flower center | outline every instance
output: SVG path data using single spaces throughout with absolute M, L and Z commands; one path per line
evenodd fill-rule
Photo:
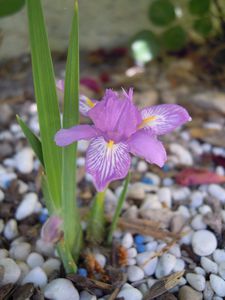
M 96 105 L 88 98 L 85 100 L 87 101 L 87 105 L 92 108 Z
M 110 150 L 113 146 L 114 144 L 114 141 L 113 140 L 109 140 L 108 144 L 107 142 L 107 146 Z
M 157 119 L 157 116 L 151 116 L 149 117 L 148 117 L 142 120 L 142 122 L 138 127 L 138 129 L 140 129 L 144 127 L 146 127 L 144 126 L 148 124 L 148 123 L 153 121 Z

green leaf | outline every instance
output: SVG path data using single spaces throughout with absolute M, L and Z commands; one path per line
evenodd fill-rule
M 202 36 L 205 37 L 207 37 L 210 32 L 211 32 L 213 27 L 212 20 L 209 18 L 200 18 L 196 20 L 195 21 L 193 25 L 194 30 Z
M 112 243 L 113 234 L 116 228 L 118 221 L 120 215 L 123 207 L 124 202 L 126 198 L 128 186 L 130 179 L 131 175 L 130 172 L 129 172 L 124 182 L 124 185 L 122 191 L 118 200 L 117 206 L 115 212 L 113 216 L 113 219 L 110 228 L 107 240 L 107 243 L 110 244 Z
M 72 254 L 77 258 L 80 251 L 82 231 L 80 223 L 80 218 L 76 201 L 76 168 L 77 142 L 67 147 L 63 148 L 62 181 L 62 202 L 64 225 L 64 236 L 65 242 L 69 244 L 69 248 Z M 70 36 L 66 68 L 64 104 L 63 123 L 63 127 L 66 128 L 76 125 L 79 121 L 79 30 L 78 7 L 78 2 L 75 0 L 75 7 Z
M 19 116 L 15 116 L 17 117 L 17 120 L 23 132 L 26 137 L 32 148 L 42 165 L 44 168 L 44 162 L 43 158 L 42 147 L 41 143 L 39 139 L 23 121 Z
M 36 99 L 37 103 L 40 131 L 46 176 L 47 176 L 49 191 L 56 206 L 60 207 L 61 197 L 61 149 L 55 145 L 54 138 L 55 134 L 60 128 L 60 116 L 56 91 L 55 79 L 51 57 L 45 26 L 40 0 L 27 0 L 27 7 L 29 26 L 29 31 L 32 63 L 34 86 Z
M 25 0 L 0 0 L 0 17 L 8 16 L 9 15 L 13 14 L 22 9 L 25 4 Z
M 189 9 L 190 13 L 194 15 L 198 15 L 201 16 L 203 14 L 207 13 L 210 9 L 211 0 L 190 0 L 189 3 Z
M 168 0 L 155 0 L 150 4 L 148 13 L 150 21 L 155 25 L 158 26 L 166 26 L 173 22 L 176 18 L 175 9 L 173 4 Z
M 185 45 L 187 41 L 187 35 L 183 28 L 179 26 L 175 26 L 167 30 L 163 33 L 161 37 L 162 45 L 166 50 L 173 51 L 177 51 L 182 49 Z
M 132 55 L 137 63 L 142 64 L 146 63 L 157 57 L 160 51 L 160 48 L 159 43 L 157 38 L 153 32 L 149 30 L 143 30 L 134 36 L 131 42 L 131 49 Z

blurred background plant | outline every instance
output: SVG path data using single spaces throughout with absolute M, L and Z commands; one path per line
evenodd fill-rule
M 190 0 L 186 1 L 166 0 L 154 0 L 150 2 L 147 13 L 150 22 L 149 27 L 135 34 L 130 43 L 131 52 L 137 64 L 142 66 L 153 59 L 170 54 L 178 54 L 191 46 L 193 48 L 197 47 L 202 44 L 206 47 L 212 48 L 219 47 L 219 52 L 218 50 L 214 53 L 218 61 L 225 57 L 225 10 L 221 0 Z
M 25 0 L 0 0 L 0 17 L 4 17 L 15 13 L 22 9 L 25 4 Z

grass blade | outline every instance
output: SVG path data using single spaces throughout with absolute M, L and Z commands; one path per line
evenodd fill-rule
M 60 207 L 61 195 L 61 149 L 54 144 L 54 135 L 60 127 L 60 116 L 56 91 L 54 74 L 50 51 L 48 44 L 48 42 L 42 10 L 41 4 L 40 0 L 27 0 L 27 7 L 29 26 L 29 31 L 31 51 L 34 86 L 37 104 L 40 128 L 40 132 L 45 168 L 48 183 L 49 191 L 56 206 Z
M 82 233 L 79 214 L 75 199 L 76 197 L 76 168 L 77 144 L 75 143 L 62 149 L 62 202 L 64 225 L 64 237 L 66 242 L 68 242 L 70 249 L 75 258 L 77 258 L 81 247 L 81 237 Z M 66 128 L 73 126 L 79 122 L 79 30 L 78 7 L 78 1 L 75 1 L 75 5 L 69 44 L 66 68 L 64 103 L 63 123 L 63 127 Z
M 44 168 L 44 163 L 42 149 L 41 141 L 40 140 L 32 131 L 21 118 L 17 115 L 16 117 L 19 124 L 23 132 L 31 146 L 37 157 L 41 163 Z
M 118 221 L 123 205 L 127 194 L 128 185 L 130 180 L 130 172 L 129 172 L 125 180 L 122 192 L 121 192 L 117 205 L 110 228 L 107 240 L 107 243 L 110 244 L 112 243 L 113 233 L 115 231 Z

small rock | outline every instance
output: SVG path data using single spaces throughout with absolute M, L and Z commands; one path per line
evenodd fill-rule
M 195 290 L 199 291 L 203 291 L 205 287 L 205 279 L 203 275 L 192 273 L 188 273 L 187 275 L 186 273 L 186 278 L 188 282 Z
M 18 237 L 18 230 L 17 223 L 15 219 L 10 219 L 6 224 L 4 230 L 4 235 L 6 239 L 11 240 L 15 238 L 17 235 Z
M 147 196 L 140 208 L 140 212 L 145 211 L 151 209 L 149 210 L 154 210 L 161 209 L 162 207 L 162 205 L 160 201 L 159 200 L 157 195 L 150 195 L 152 194 L 148 195 Z
M 128 280 L 131 282 L 133 282 L 141 280 L 144 278 L 144 272 L 140 267 L 136 266 L 129 266 L 127 272 L 128 276 Z
M 54 253 L 55 249 L 53 245 L 54 244 L 48 243 L 46 242 L 41 239 L 40 239 L 36 241 L 36 251 L 46 256 L 54 256 Z
M 188 286 L 184 286 L 180 288 L 178 297 L 179 299 L 180 300 L 202 300 L 203 298 L 202 293 L 196 291 L 190 287 Z
M 180 258 L 181 257 L 181 253 L 180 246 L 178 244 L 174 244 L 169 250 L 169 253 L 173 254 L 176 258 Z
M 218 267 L 217 264 L 208 258 L 206 257 L 201 257 L 201 264 L 204 269 L 207 273 L 215 273 L 215 275 L 218 271 Z
M 132 247 L 133 243 L 133 235 L 132 237 L 131 233 L 128 232 L 127 234 L 126 232 L 122 239 L 121 243 L 124 248 L 128 249 Z
M 208 191 L 211 196 L 216 198 L 222 202 L 223 204 L 225 201 L 225 189 L 220 186 L 221 185 L 215 184 L 210 184 L 208 188 Z
M 144 252 L 139 254 L 138 254 L 136 258 L 137 262 L 137 265 L 141 267 L 144 270 L 145 274 L 145 275 L 150 276 L 154 274 L 155 272 L 158 260 L 158 258 L 153 256 L 156 254 L 153 252 Z
M 137 252 L 136 248 L 132 247 L 134 248 L 129 248 L 127 251 L 127 257 L 130 258 L 135 258 L 137 256 Z
M 47 284 L 47 280 L 48 280 L 46 275 L 44 271 L 39 267 L 35 267 L 25 276 L 22 282 L 22 284 L 28 283 L 32 283 L 36 286 L 43 287 Z
M 156 278 L 160 278 L 166 276 L 170 274 L 175 266 L 176 262 L 176 257 L 173 255 L 168 253 L 164 253 L 160 258 L 157 265 L 155 273 Z
M 22 260 L 22 261 L 26 260 L 26 259 L 29 254 L 31 250 L 31 245 L 29 243 L 23 242 L 18 244 L 17 244 L 11 247 L 11 248 L 9 252 L 10 256 L 14 259 L 18 260 Z
M 225 261 L 223 261 L 223 262 L 219 264 L 219 268 L 218 271 L 220 276 L 225 280 Z
M 203 275 L 205 278 L 206 274 L 206 271 L 201 267 L 198 266 L 194 268 L 195 273 L 201 275 Z
M 205 300 L 211 300 L 213 298 L 214 292 L 212 289 L 212 288 L 209 281 L 206 281 L 206 285 L 203 293 L 203 296 Z
M 185 262 L 181 259 L 177 258 L 179 259 L 176 259 L 176 263 L 173 269 L 173 272 L 179 272 L 184 270 L 185 266 Z
M 52 300 L 79 300 L 79 294 L 77 290 L 73 285 L 72 282 L 67 279 L 62 278 L 58 278 L 52 281 L 48 284 L 47 285 L 44 290 L 44 296 L 49 299 Z
M 182 188 L 176 188 L 172 190 L 172 197 L 174 200 L 175 201 L 183 201 L 189 198 L 191 193 L 189 188 L 185 187 L 180 187 Z
M 151 172 L 147 172 L 145 175 L 145 177 L 146 177 L 152 180 L 153 184 L 153 185 L 158 186 L 159 186 L 161 181 L 160 177 L 156 174 Z
M 166 207 L 171 208 L 172 200 L 171 191 L 168 187 L 164 187 L 159 189 L 157 194 L 158 196 L 159 201 L 162 203 L 166 205 Z
M 142 160 L 138 162 L 137 167 L 137 171 L 140 172 L 146 172 L 148 169 L 148 164 L 144 161 Z
M 194 191 L 194 193 L 193 191 L 190 198 L 191 200 L 191 204 L 190 204 L 192 208 L 197 208 L 201 206 L 204 200 L 204 194 L 202 192 L 198 191 Z
M 32 254 L 31 252 L 27 258 L 27 263 L 31 269 L 32 269 L 39 266 L 40 267 L 42 266 L 44 262 L 44 258 L 40 254 L 36 252 L 32 252 Z
M 171 153 L 176 155 L 179 161 L 179 163 L 188 166 L 192 166 L 193 164 L 193 159 L 191 153 L 189 151 L 179 144 L 173 143 L 172 142 L 169 146 L 170 151 Z
M 80 300 L 97 300 L 97 297 L 96 296 L 91 294 L 86 291 L 82 291 L 80 294 Z
M 9 253 L 8 250 L 4 249 L 0 249 L 0 259 L 8 257 Z
M 106 257 L 103 255 L 99 253 L 96 253 L 94 256 L 96 260 L 102 268 L 104 268 L 106 263 Z
M 197 214 L 193 219 L 191 222 L 191 225 L 194 230 L 197 230 L 206 229 L 207 226 L 206 225 L 203 220 L 203 216 L 201 214 Z
M 27 174 L 32 172 L 33 168 L 33 160 L 34 154 L 30 147 L 29 149 L 27 146 L 27 148 L 23 148 L 21 151 L 16 154 L 15 159 L 15 165 L 19 172 L 24 173 L 22 174 Z
M 217 295 L 221 297 L 225 297 L 225 281 L 223 279 L 216 275 L 212 274 L 210 276 L 210 283 L 212 288 Z
M 199 213 L 203 215 L 207 214 L 212 212 L 212 210 L 210 206 L 208 205 L 201 205 L 203 206 L 199 207 Z
M 46 276 L 50 276 L 53 272 L 61 270 L 60 269 L 61 263 L 59 259 L 54 258 L 50 258 L 44 262 L 42 266 L 42 268 L 45 272 L 48 275 Z
M 145 247 L 147 252 L 151 252 L 152 250 L 152 252 L 156 250 L 158 245 L 159 244 L 155 241 L 153 241 L 148 243 L 145 245 Z
M 215 250 L 217 246 L 217 240 L 214 234 L 211 232 L 207 230 L 199 230 L 194 233 L 192 237 L 192 246 L 194 253 L 200 256 L 207 256 L 212 254 Z
M 125 284 L 124 286 L 117 296 L 117 298 L 123 298 L 125 300 L 142 300 L 143 298 L 143 296 L 141 292 L 137 289 L 132 287 L 131 285 Z
M 4 274 L 3 278 L 1 282 L 1 285 L 4 285 L 10 283 L 16 283 L 18 280 L 21 274 L 21 271 L 17 264 L 11 259 L 9 258 L 2 258 L 4 259 L 0 259 L 0 266 L 4 267 Z
M 143 200 L 145 197 L 145 191 L 143 187 L 144 184 L 140 183 L 136 183 L 132 184 L 128 190 L 128 197 L 129 197 L 139 200 Z
M 27 193 L 24 198 L 18 207 L 16 211 L 15 216 L 17 220 L 22 220 L 30 215 L 35 212 L 36 206 L 38 202 L 38 199 L 36 194 L 34 193 Z
M 213 253 L 213 258 L 216 263 L 219 264 L 225 261 L 225 250 L 221 249 L 216 249 Z

